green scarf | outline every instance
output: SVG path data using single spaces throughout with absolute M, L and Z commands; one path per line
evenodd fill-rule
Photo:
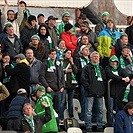
M 24 113 L 24 117 L 30 126 L 33 133 L 34 131 L 35 133 L 35 129 L 33 117 L 32 115 L 30 118 L 26 115 Z
M 120 64 L 122 69 L 125 69 L 126 67 L 124 59 L 122 55 L 120 57 Z M 132 63 L 130 63 L 133 70 L 133 58 L 130 59 L 132 59 Z
M 52 40 L 50 36 L 49 35 L 47 39 L 49 42 L 49 48 L 52 49 L 53 47 L 52 48 L 53 44 L 52 46 Z
M 76 77 L 76 76 L 72 71 L 71 74 L 72 84 L 77 84 Z M 64 59 L 62 62 L 63 66 L 64 71 L 65 70 L 69 68 L 71 69 L 72 67 L 70 63 L 68 63 L 67 67 L 65 63 L 64 61 Z M 67 80 L 67 74 L 65 74 L 65 83 Z
M 90 60 L 91 59 L 87 58 L 86 57 L 87 63 L 84 58 L 83 60 L 80 56 L 79 60 L 80 59 L 82 69 L 88 62 L 89 64 Z
M 98 81 L 102 81 L 102 77 L 99 64 L 95 64 L 91 63 L 94 67 L 95 72 L 97 77 L 99 77 L 97 79 Z
M 56 69 L 55 66 L 50 58 L 48 60 L 48 68 L 54 70 L 52 69 Z
M 130 84 L 128 84 L 125 91 L 123 100 L 121 101 L 128 102 L 128 97 L 130 90 Z

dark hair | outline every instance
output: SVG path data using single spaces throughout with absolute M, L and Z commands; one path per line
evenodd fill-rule
M 121 34 L 120 39 L 123 39 L 123 37 L 129 37 L 126 35 L 122 35 Z
M 10 57 L 9 53 L 8 52 L 4 52 L 2 55 L 2 58 L 6 57 L 4 56 L 9 56 Z
M 63 39 L 59 39 L 59 40 L 57 44 L 59 45 L 61 41 L 65 41 Z
M 133 109 L 133 102 L 128 102 L 124 107 L 123 109 L 127 111 L 129 109 Z
M 27 7 L 26 2 L 22 1 L 20 1 L 20 4 L 24 4 L 25 6 L 26 8 L 26 5 Z
M 10 12 L 16 13 L 12 10 L 8 10 L 7 13 L 8 14 Z
M 57 49 L 53 48 L 49 50 L 49 56 L 52 52 L 56 52 L 56 50 Z
M 67 51 L 71 51 L 72 53 L 72 50 L 71 49 L 67 49 L 63 52 L 66 53 Z

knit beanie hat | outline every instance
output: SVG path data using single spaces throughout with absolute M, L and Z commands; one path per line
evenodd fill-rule
M 86 21 L 82 23 L 81 26 L 85 26 L 85 27 L 89 28 L 89 23 Z
M 109 17 L 111 15 L 106 11 L 102 13 L 102 17 L 107 16 Z
M 72 27 L 73 29 L 73 27 L 74 26 L 69 23 L 67 23 L 64 27 L 65 31 L 69 31 Z
M 43 86 L 38 86 L 37 91 L 39 90 L 40 91 L 46 91 L 46 88 Z
M 4 28 L 8 27 L 12 27 L 13 26 L 11 22 L 7 22 L 4 24 Z
M 33 35 L 31 38 L 32 41 L 33 38 L 37 38 L 40 42 L 40 37 L 36 34 L 37 35 Z
M 31 26 L 31 21 L 34 20 L 36 21 L 36 16 L 32 15 L 31 14 L 28 18 L 28 22 Z
M 111 19 L 110 17 L 107 21 L 107 23 L 111 21 L 113 24 L 114 22 L 112 18 Z
M 67 11 L 65 11 L 64 13 L 63 11 L 62 18 L 67 14 L 70 16 L 70 13 Z

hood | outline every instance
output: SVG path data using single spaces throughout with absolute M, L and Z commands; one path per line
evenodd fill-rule
M 29 24 L 27 20 L 25 23 L 25 26 L 29 29 L 33 29 L 35 27 L 31 26 L 30 23 Z M 35 26 L 36 30 L 37 28 L 37 26 Z
M 30 65 L 28 61 L 26 60 L 28 59 L 23 59 L 22 61 L 21 59 L 19 63 L 25 63 L 28 67 Z
M 41 24 L 38 29 L 38 34 L 40 38 L 46 38 L 50 35 L 46 24 Z M 40 32 L 41 27 L 45 27 L 46 29 L 46 34 L 44 35 L 43 36 Z
M 112 68 L 111 61 L 117 61 L 117 68 L 119 65 L 119 61 L 117 57 L 117 56 L 114 55 L 110 57 L 112 58 L 109 59 L 109 64 Z

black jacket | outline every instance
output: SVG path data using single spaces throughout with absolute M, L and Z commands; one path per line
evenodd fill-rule
M 28 22 L 26 22 L 24 27 L 20 33 L 20 37 L 24 50 L 28 47 L 30 42 L 31 42 L 31 37 L 36 34 L 37 34 L 37 28 L 33 28 Z
M 129 43 L 133 45 L 133 25 L 132 25 L 128 27 L 127 27 L 125 31 L 128 36 L 129 42 Z
M 87 63 L 87 59 L 82 56 L 80 57 L 75 59 L 75 64 L 77 67 L 78 71 L 76 75 L 76 79 L 80 85 L 81 72 L 82 73 L 83 68 L 82 68 L 80 59 L 81 57 L 84 61 L 85 59 L 86 65 Z
M 63 89 L 65 85 L 63 84 L 65 83 L 64 78 L 63 68 L 61 66 L 61 62 L 59 65 L 55 64 L 56 68 L 57 69 L 53 72 L 48 71 L 48 62 L 46 59 L 45 63 L 44 61 L 40 69 L 39 76 L 39 80 L 42 85 L 46 88 L 50 87 L 55 91 L 59 91 L 63 86 Z
M 19 63 L 13 68 L 9 67 L 11 66 L 7 66 L 6 65 L 5 70 L 10 76 L 11 74 L 10 84 L 9 86 L 11 87 L 9 88 L 11 93 L 16 93 L 18 89 L 22 88 L 26 89 L 26 90 L 29 95 L 30 76 L 30 69 L 29 67 L 26 63 L 22 62 L 24 63 Z
M 14 59 L 14 55 L 15 56 L 18 54 L 23 52 L 23 47 L 21 42 L 19 38 L 15 35 L 13 36 L 15 37 L 14 44 L 12 44 L 12 43 L 8 38 L 7 36 L 4 40 L 3 38 L 2 45 L 3 46 L 2 50 L 3 54 L 5 52 L 8 52 L 11 57 L 11 59 Z
M 93 65 L 89 63 L 89 64 L 86 65 L 83 69 L 81 76 L 81 83 L 84 87 L 85 91 L 85 96 L 88 97 L 102 97 L 104 95 L 105 89 L 106 78 L 104 69 L 100 66 L 100 69 L 103 81 L 97 81 L 97 79 L 95 71 Z
M 33 116 L 34 121 L 35 131 L 34 133 L 42 133 L 42 128 L 43 124 L 44 124 L 50 120 L 51 118 L 51 112 L 49 107 L 45 108 L 46 113 L 45 116 L 37 116 L 39 115 Z M 30 125 L 28 123 L 25 118 L 19 118 L 21 119 L 17 119 L 15 123 L 15 131 L 17 131 L 17 133 L 23 133 L 27 131 L 31 131 L 32 133 Z
M 125 70 L 124 70 L 120 67 L 118 67 L 118 75 L 120 76 L 118 76 L 114 74 L 113 73 L 111 67 L 108 65 L 105 69 L 107 80 L 112 79 L 110 86 L 110 93 L 111 97 L 116 98 L 117 98 L 120 91 L 121 91 L 122 87 L 126 85 L 126 84 L 123 80 L 122 82 L 122 78 L 124 78 L 128 76 L 128 75 Z

